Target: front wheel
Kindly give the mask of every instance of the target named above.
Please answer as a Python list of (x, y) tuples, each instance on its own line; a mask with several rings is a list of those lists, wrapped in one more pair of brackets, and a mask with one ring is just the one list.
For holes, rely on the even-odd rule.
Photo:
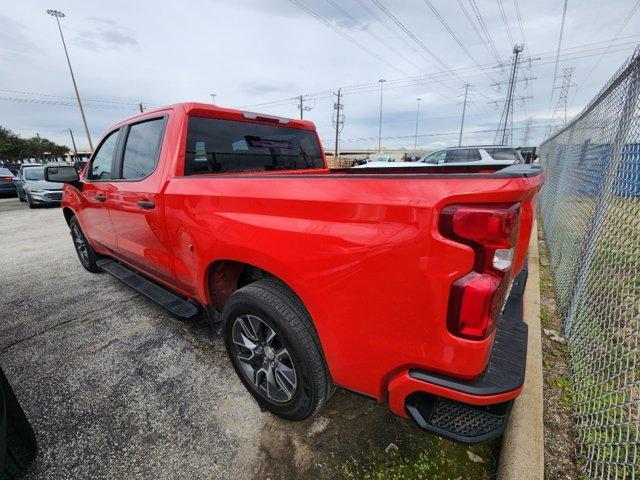
[(97, 264), (99, 257), (90, 245), (81, 229), (77, 219), (74, 215), (69, 222), (70, 231), (74, 246), (79, 259), (84, 268), (92, 273), (96, 273), (101, 271)]
[(34, 204), (31, 198), (28, 194), (25, 194), (27, 204), (30, 209), (34, 209), (38, 207), (37, 206), (35, 203)]
[(236, 291), (228, 300), (223, 311), (223, 324), (226, 349), (236, 372), (245, 386), (263, 408), (281, 417), (291, 420), (303, 420), (314, 414), (328, 400), (335, 389), (333, 385), (323, 356), (318, 337), (309, 315), (299, 298), (283, 283), (274, 279), (261, 279)]

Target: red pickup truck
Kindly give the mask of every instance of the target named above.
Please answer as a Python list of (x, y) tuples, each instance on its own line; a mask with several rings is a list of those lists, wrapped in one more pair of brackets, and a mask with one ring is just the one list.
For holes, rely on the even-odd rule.
[(107, 132), (81, 175), (72, 167), (47, 167), (47, 180), (64, 183), (63, 212), (82, 266), (92, 272), (106, 271), (184, 319), (204, 314), (221, 329), (228, 355), (241, 381), (264, 409), (291, 420), (304, 420), (316, 412), (331, 396), (337, 386), (386, 402), (395, 414), (414, 419), (422, 429), (462, 442), (482, 442), (502, 434), (510, 408), (524, 381), (527, 330), (522, 318), (521, 299), (526, 279), (526, 253), (535, 213), (535, 197), (543, 181), (539, 168), (531, 165), (469, 166), (443, 165), (433, 169), (329, 170), (313, 123), (194, 103), (183, 103), (151, 111), (121, 122)]

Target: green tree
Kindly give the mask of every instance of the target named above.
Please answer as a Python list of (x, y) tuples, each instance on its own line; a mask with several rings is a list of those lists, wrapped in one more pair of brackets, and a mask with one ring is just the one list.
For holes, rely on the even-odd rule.
[(7, 160), (14, 161), (29, 158), (45, 159), (46, 158), (57, 158), (62, 156), (69, 152), (69, 148), (63, 145), (59, 145), (49, 139), (37, 136), (25, 139), (7, 129), (0, 126), (0, 160)]

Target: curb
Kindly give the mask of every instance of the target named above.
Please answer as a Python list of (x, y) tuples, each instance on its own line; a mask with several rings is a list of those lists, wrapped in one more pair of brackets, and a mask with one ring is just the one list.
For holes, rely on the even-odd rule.
[(514, 403), (508, 424), (503, 437), (498, 469), (498, 480), (535, 480), (544, 478), (544, 444), (542, 355), (540, 313), (540, 282), (538, 248), (537, 221), (533, 227), (531, 239), (528, 251), (529, 269), (527, 282), (524, 294), (524, 319), (528, 326), (528, 350), (526, 366), (526, 376), (523, 391)]

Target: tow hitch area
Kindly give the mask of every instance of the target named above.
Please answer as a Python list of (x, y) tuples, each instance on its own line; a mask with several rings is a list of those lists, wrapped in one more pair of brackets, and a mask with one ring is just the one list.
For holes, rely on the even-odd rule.
[(408, 413), (422, 429), (460, 443), (480, 443), (489, 441), (500, 436), (503, 432), (507, 424), (510, 410), (513, 401), (487, 406), (477, 406), (464, 404), (451, 400), (433, 396), (425, 393), (418, 392), (411, 395), (407, 398), (406, 407)]

